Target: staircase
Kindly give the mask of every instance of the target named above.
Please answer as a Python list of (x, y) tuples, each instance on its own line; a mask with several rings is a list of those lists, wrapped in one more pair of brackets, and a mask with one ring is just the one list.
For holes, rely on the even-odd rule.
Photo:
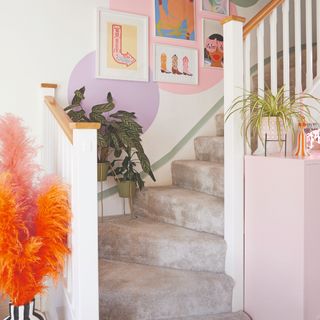
[(115, 216), (106, 218), (99, 224), (100, 268), (100, 319), (121, 320), (170, 320), (244, 320), (249, 318), (241, 312), (232, 314), (232, 294), (234, 283), (232, 279), (224, 273), (225, 267), (226, 244), (223, 238), (224, 228), (223, 175), (223, 115), (216, 115), (217, 137), (199, 137), (194, 140), (196, 160), (181, 160), (172, 162), (172, 186), (146, 188), (143, 192), (139, 193), (134, 203), (134, 212), (138, 218), (132, 219), (128, 216)]

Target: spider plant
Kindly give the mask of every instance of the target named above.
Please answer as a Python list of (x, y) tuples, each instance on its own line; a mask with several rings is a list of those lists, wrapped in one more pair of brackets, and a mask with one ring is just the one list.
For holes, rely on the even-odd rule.
[(281, 136), (281, 121), (284, 129), (287, 132), (291, 131), (294, 135), (295, 124), (304, 120), (309, 121), (317, 122), (312, 115), (313, 110), (319, 113), (319, 110), (304, 101), (311, 100), (318, 102), (320, 101), (318, 98), (306, 93), (291, 95), (285, 91), (284, 87), (281, 87), (274, 96), (270, 89), (268, 89), (261, 94), (254, 92), (246, 91), (244, 96), (240, 96), (233, 101), (233, 103), (227, 111), (225, 121), (227, 121), (233, 114), (240, 112), (243, 123), (241, 129), (246, 141), (250, 147), (250, 135), (257, 136), (264, 143), (261, 131), (263, 119), (266, 117), (270, 128), (271, 118), (276, 117), (277, 134), (280, 144)]

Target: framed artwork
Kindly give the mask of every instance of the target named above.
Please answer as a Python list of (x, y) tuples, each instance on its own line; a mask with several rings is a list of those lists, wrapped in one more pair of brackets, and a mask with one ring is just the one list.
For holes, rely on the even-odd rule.
[(97, 40), (96, 63), (96, 78), (102, 78), (141, 81), (148, 81), (148, 68), (149, 64), (148, 59), (148, 17), (144, 16), (112, 11), (99, 8), (97, 14), (98, 14), (97, 25)]
[(175, 46), (159, 44), (155, 44), (154, 47), (154, 80), (161, 82), (167, 82), (185, 84), (198, 84), (198, 54), (197, 49)]
[(229, 15), (229, 0), (202, 0), (202, 10), (212, 12), (210, 13), (215, 13), (223, 15)]
[(195, 40), (195, 0), (154, 0), (155, 18), (155, 35), (157, 36), (178, 39), (191, 40)]
[(223, 45), (223, 27), (218, 21), (206, 19), (203, 19), (203, 48), (202, 52), (203, 56), (203, 66), (213, 68), (223, 68), (223, 60), (224, 56)]

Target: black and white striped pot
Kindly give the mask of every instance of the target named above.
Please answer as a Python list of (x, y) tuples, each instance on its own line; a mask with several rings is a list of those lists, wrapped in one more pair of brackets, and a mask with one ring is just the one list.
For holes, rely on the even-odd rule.
[(10, 315), (3, 320), (46, 320), (45, 316), (39, 311), (35, 309), (35, 300), (32, 300), (32, 301), (24, 305), (18, 306), (14, 306), (14, 305), (10, 303), (9, 306), (9, 313)]

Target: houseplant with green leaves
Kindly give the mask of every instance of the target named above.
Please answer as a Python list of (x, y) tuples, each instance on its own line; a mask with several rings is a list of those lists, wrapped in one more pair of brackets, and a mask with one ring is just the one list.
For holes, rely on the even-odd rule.
[(151, 169), (150, 163), (143, 150), (141, 143), (142, 126), (138, 123), (134, 112), (129, 112), (122, 110), (111, 113), (115, 109), (115, 104), (111, 92), (108, 92), (106, 102), (92, 106), (90, 111), (87, 113), (83, 108), (82, 103), (85, 98), (85, 87), (79, 88), (81, 89), (76, 90), (70, 106), (69, 106), (64, 109), (73, 122), (98, 122), (102, 125), (98, 131), (97, 139), (98, 149), (97, 159), (98, 161), (98, 180), (101, 181), (106, 180), (108, 168), (110, 165), (110, 156), (117, 158), (121, 157), (122, 151), (126, 148), (133, 148), (138, 151), (138, 156), (142, 167), (145, 172), (152, 172)]
[(307, 93), (292, 95), (286, 92), (284, 87), (281, 87), (275, 95), (268, 89), (261, 93), (247, 91), (244, 95), (235, 99), (226, 114), (225, 121), (228, 121), (229, 118), (236, 113), (240, 113), (242, 121), (241, 131), (244, 135), (245, 141), (254, 152), (252, 142), (256, 136), (264, 147), (265, 135), (267, 134), (269, 140), (277, 140), (281, 150), (283, 138), (285, 134), (294, 134), (296, 125), (304, 120), (311, 122), (317, 122), (312, 115), (313, 111), (319, 112), (319, 110), (305, 101), (311, 102), (312, 101), (319, 103), (319, 99)]

